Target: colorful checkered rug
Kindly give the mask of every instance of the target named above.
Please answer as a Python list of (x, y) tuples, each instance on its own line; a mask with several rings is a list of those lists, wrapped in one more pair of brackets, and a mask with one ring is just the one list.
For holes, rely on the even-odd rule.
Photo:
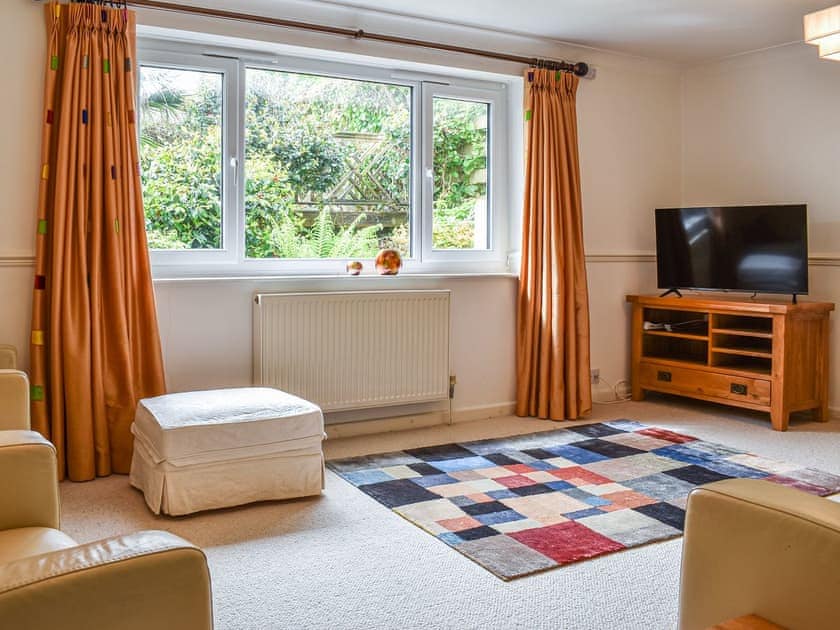
[(503, 579), (507, 580), (650, 542), (672, 538), (682, 533), (687, 495), (696, 486), (728, 478), (760, 478), (822, 496), (840, 492), (840, 476), (767, 459), (731, 448), (626, 419), (527, 435), (431, 447), (330, 461), (328, 467), (371, 497), (449, 545)]

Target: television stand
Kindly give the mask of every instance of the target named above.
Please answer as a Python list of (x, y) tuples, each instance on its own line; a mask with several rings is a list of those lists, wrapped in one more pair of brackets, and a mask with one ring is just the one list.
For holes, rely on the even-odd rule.
[(673, 293), (674, 294), (681, 298), (683, 297), (682, 294), (679, 289), (675, 288), (671, 288), (659, 295), (660, 298), (665, 297)]
[(687, 296), (682, 298), (629, 295), (625, 298), (632, 304), (632, 400), (643, 400), (647, 391), (670, 393), (769, 413), (773, 429), (781, 431), (787, 430), (791, 412), (813, 410), (816, 420), (828, 421), (829, 345), (829, 318), (835, 304), (823, 302), (801, 302), (793, 304), (783, 299), (761, 301), (727, 296)]

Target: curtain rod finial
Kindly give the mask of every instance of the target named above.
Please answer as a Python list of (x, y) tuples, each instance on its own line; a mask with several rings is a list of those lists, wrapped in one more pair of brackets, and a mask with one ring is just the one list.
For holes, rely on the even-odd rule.
[(588, 75), (590, 71), (590, 68), (588, 64), (584, 62), (578, 62), (574, 64), (572, 71), (575, 75), (580, 77), (584, 77)]

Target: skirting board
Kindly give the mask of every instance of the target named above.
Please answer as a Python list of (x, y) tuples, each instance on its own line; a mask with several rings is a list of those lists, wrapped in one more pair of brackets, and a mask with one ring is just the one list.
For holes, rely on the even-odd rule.
[(475, 421), (513, 414), (515, 405), (513, 402), (499, 404), (464, 408), (452, 410), (450, 423), (449, 412), (443, 411), (381, 419), (333, 424), (328, 424), (325, 429), (329, 439), (336, 439), (381, 433), (407, 430), (456, 423)]

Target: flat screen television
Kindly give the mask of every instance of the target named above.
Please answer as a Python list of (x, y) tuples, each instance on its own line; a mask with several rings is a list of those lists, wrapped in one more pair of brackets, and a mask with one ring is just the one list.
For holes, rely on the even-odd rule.
[(769, 293), (808, 294), (807, 212), (805, 204), (795, 205), (775, 205), (655, 209), (658, 286), (663, 289), (724, 290)]

